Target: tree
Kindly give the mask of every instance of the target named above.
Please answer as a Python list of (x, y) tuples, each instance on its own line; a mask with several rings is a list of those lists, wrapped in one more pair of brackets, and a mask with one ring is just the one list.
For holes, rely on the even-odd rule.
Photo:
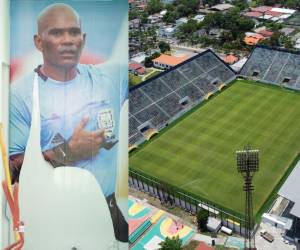
[(144, 64), (145, 67), (152, 67), (153, 65), (153, 63), (151, 57), (145, 57)]
[(178, 236), (174, 237), (171, 238), (167, 237), (166, 238), (163, 242), (162, 242), (158, 244), (162, 247), (159, 248), (162, 250), (180, 250), (184, 249), (182, 247), (182, 240), (178, 238), (180, 237)]
[(165, 53), (166, 51), (170, 51), (170, 45), (167, 43), (163, 41), (160, 41), (158, 44), (159, 50), (160, 48), (161, 53)]
[(209, 213), (208, 211), (204, 209), (200, 209), (197, 213), (197, 219), (198, 229), (202, 231), (206, 231), (207, 229), (207, 225), (208, 221)]
[(160, 12), (163, 8), (164, 5), (162, 4), (160, 0), (152, 0), (149, 2), (148, 3), (146, 10), (149, 14), (152, 14)]

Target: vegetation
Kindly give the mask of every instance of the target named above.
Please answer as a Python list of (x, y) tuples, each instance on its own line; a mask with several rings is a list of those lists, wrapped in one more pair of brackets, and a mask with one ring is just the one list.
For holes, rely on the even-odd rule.
[(171, 4), (167, 4), (166, 6), (167, 12), (165, 16), (164, 14), (163, 20), (164, 22), (169, 23), (175, 23), (176, 20), (182, 17), (187, 17), (197, 13), (199, 2), (198, 0), (176, 0)]
[(150, 56), (145, 58), (144, 65), (144, 66), (148, 68), (148, 67), (152, 67), (153, 65), (153, 64), (152, 60), (160, 56), (161, 54), (157, 52), (154, 53)]
[(167, 237), (166, 238), (166, 239), (158, 245), (162, 246), (159, 248), (162, 250), (182, 250), (182, 240), (178, 238), (180, 237), (178, 236), (174, 237), (171, 238)]
[(139, 76), (135, 75), (131, 73), (129, 73), (129, 85), (130, 87), (138, 84), (141, 82), (142, 82), (142, 78)]
[(207, 225), (208, 221), (209, 213), (208, 211), (204, 209), (200, 209), (199, 211), (198, 209), (197, 216), (197, 220), (198, 230), (202, 231), (203, 232), (207, 231)]
[(159, 50), (160, 48), (161, 53), (164, 53), (171, 50), (170, 45), (167, 43), (163, 41), (160, 41), (158, 44)]
[(260, 5), (266, 5), (273, 6), (275, 4), (281, 4), (286, 7), (289, 8), (300, 8), (300, 0), (257, 0), (257, 4)]

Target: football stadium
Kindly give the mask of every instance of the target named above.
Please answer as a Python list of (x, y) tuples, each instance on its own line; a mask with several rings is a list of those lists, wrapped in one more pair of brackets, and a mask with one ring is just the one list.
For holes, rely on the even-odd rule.
[(189, 211), (196, 211), (199, 203), (208, 207), (217, 214), (221, 211), (233, 219), (242, 218), (244, 207), (243, 178), (237, 173), (235, 153), (246, 145), (259, 150), (260, 160), (260, 168), (254, 177), (253, 210), (257, 219), (275, 199), (278, 190), (293, 169), (299, 157), (300, 141), (300, 54), (286, 50), (257, 46), (253, 51), (240, 72), (235, 72), (228, 66), (212, 51), (208, 50), (157, 76), (131, 89), (129, 94), (130, 104), (129, 130), (130, 168), (130, 185), (158, 196), (168, 193), (177, 205)]

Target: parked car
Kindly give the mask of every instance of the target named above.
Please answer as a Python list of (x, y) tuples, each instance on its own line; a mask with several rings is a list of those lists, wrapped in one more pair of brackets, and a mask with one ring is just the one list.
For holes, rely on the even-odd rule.
[(266, 240), (270, 242), (273, 242), (274, 240), (274, 236), (269, 233), (265, 230), (261, 230), (260, 233), (261, 236)]

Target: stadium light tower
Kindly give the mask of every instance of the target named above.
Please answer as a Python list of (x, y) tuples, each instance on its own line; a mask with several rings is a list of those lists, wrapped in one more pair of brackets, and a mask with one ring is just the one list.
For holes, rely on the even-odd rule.
[(252, 193), (254, 189), (252, 182), (253, 174), (259, 170), (259, 150), (252, 150), (249, 146), (245, 146), (244, 150), (236, 151), (237, 169), (239, 173), (241, 173), (244, 179), (244, 184), (243, 189), (246, 194), (245, 217), (245, 236), (244, 249), (251, 250), (256, 249), (255, 244), (255, 238), (253, 237), (251, 232), (254, 226), (253, 214)]

